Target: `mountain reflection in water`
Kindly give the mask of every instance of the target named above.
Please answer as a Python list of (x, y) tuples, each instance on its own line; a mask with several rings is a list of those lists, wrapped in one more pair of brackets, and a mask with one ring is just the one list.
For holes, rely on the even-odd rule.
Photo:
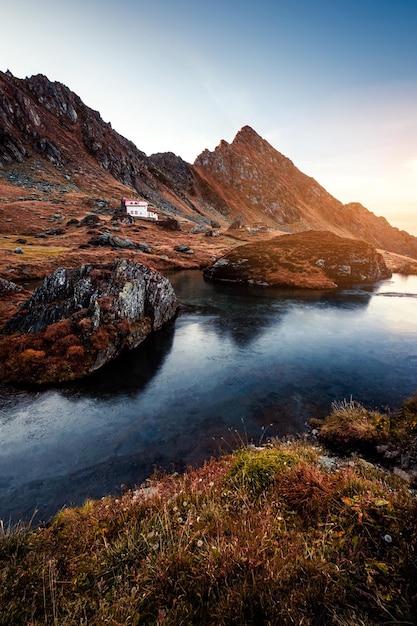
[(204, 282), (199, 271), (173, 273), (170, 277), (184, 308), (177, 321), (146, 340), (144, 344), (80, 383), (35, 393), (0, 391), (0, 519), (6, 520), (30, 519), (37, 508), (35, 522), (46, 519), (62, 506), (119, 491), (121, 483), (131, 487), (143, 481), (156, 467), (180, 470), (245, 441), (303, 432), (308, 418), (327, 415), (333, 401), (351, 397), (374, 408), (395, 407), (417, 390), (417, 277), (401, 277), (356, 289), (326, 292), (267, 290)]

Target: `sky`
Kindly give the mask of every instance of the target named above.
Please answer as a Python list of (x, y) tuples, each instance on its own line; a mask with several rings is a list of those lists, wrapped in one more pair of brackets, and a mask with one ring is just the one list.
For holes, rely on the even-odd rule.
[(14, 0), (1, 6), (0, 69), (21, 78), (40, 73), (67, 86), (119, 132), (147, 154), (172, 151), (191, 164), (204, 149), (214, 150), (222, 138), (230, 143), (240, 128), (247, 124), (342, 202), (360, 202), (376, 214), (386, 216), (392, 224), (417, 234), (417, 0), (213, 0)]

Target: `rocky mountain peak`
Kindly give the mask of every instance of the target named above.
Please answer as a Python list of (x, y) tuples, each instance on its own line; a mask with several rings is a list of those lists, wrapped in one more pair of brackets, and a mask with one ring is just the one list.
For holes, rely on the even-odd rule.
[(74, 123), (78, 120), (78, 115), (76, 109), (82, 106), (81, 100), (66, 86), (59, 82), (50, 82), (45, 75), (40, 74), (32, 76), (27, 84), (30, 91), (36, 98), (39, 103), (45, 106), (47, 110), (51, 112), (58, 117), (65, 117), (69, 118), (70, 122)]
[(233, 141), (232, 144), (243, 143), (241, 142), (257, 145), (261, 142), (267, 143), (253, 128), (248, 125), (245, 125), (237, 132)]
[[(0, 72), (0, 177), (12, 181), (32, 181), (34, 170), (42, 179), (42, 172), (48, 171), (56, 186), (67, 193), (68, 180), (72, 190), (90, 197), (92, 193), (107, 197), (106, 204), (120, 203), (120, 197), (132, 194), (153, 204), (159, 213), (174, 219), (180, 218), (203, 225), (219, 222), (229, 227), (238, 216), (243, 226), (290, 232), (308, 230), (329, 230), (339, 235), (362, 239), (378, 247), (417, 258), (417, 239), (392, 227), (382, 218), (378, 218), (359, 204), (344, 205), (326, 191), (317, 181), (301, 172), (290, 159), (279, 152), (248, 125), (242, 127), (230, 144), (222, 139), (214, 151), (204, 150), (191, 166), (171, 152), (148, 156), (132, 142), (118, 134), (97, 112), (85, 105), (78, 96), (62, 83), (49, 81), (42, 73), (25, 79), (16, 78), (9, 72)], [(5, 233), (12, 227), (2, 217)], [(19, 176), (14, 172), (18, 164)]]

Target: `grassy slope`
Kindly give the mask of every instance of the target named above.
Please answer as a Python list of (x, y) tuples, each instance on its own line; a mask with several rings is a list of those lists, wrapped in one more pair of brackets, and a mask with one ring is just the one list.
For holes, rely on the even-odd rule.
[(340, 462), (328, 470), (320, 448), (301, 442), (285, 443), (273, 442), (263, 449), (248, 447), (179, 476), (156, 477), (141, 488), (117, 498), (110, 497), (60, 512), (47, 528), (6, 531), (0, 541), (0, 625), (77, 624), (166, 624), (239, 624), (341, 624), (348, 625), (414, 624), (417, 613), (417, 500), (404, 483), (364, 463)]

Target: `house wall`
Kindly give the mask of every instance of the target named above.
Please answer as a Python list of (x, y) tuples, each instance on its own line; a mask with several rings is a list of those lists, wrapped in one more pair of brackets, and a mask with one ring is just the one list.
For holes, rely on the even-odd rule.
[(140, 201), (128, 200), (124, 197), (122, 200), (122, 207), (124, 207), (129, 215), (136, 217), (140, 217), (154, 220), (158, 220), (158, 216), (156, 212), (148, 210), (148, 203), (144, 201)]
[(155, 220), (159, 219), (157, 213), (148, 210), (147, 208), (143, 207), (133, 206), (135, 207), (126, 206), (126, 210), (128, 214), (133, 216), (134, 217), (139, 217), (151, 219)]

